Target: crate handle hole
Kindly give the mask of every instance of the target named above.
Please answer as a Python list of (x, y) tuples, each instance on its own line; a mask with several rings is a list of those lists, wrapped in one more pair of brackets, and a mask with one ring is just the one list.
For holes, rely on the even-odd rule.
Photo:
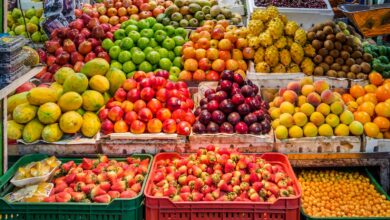
[(322, 151), (322, 147), (320, 147), (322, 146), (318, 147), (318, 153), (321, 153)]
[(127, 150), (125, 149), (123, 149), (122, 153), (123, 155), (127, 155)]
[(376, 152), (380, 151), (379, 150), (379, 147), (377, 146), (375, 146), (373, 151)]
[(303, 152), (302, 146), (301, 148), (300, 146), (298, 152), (301, 153)]
[(336, 150), (337, 152), (341, 152), (341, 147), (339, 146), (337, 146)]

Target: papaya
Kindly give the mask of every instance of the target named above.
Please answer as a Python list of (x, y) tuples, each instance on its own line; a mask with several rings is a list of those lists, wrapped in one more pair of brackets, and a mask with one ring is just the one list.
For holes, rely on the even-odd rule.
[(57, 99), (59, 99), (63, 94), (63, 86), (60, 84), (56, 82), (55, 82), (51, 84), (50, 87), (51, 88), (55, 90), (57, 94)]
[(110, 84), (108, 80), (105, 76), (97, 75), (95, 75), (90, 79), (89, 84), (90, 89), (97, 91), (101, 93), (103, 93), (109, 90), (109, 86)]
[(24, 103), (28, 103), (27, 96), (27, 94), (30, 92), (23, 92), (10, 96), (7, 100), (7, 111), (8, 113), (12, 113), (16, 107), (17, 106)]
[(92, 90), (86, 90), (82, 95), (83, 103), (82, 105), (84, 110), (89, 111), (96, 111), (100, 109), (104, 104), (104, 98), (102, 94), (96, 91)]
[(61, 110), (59, 106), (55, 103), (49, 102), (40, 106), (37, 113), (39, 121), (44, 124), (50, 124), (54, 123), (58, 120), (61, 115)]
[(79, 109), (82, 105), (83, 100), (81, 96), (81, 95), (76, 92), (70, 91), (72, 92), (67, 92), (60, 97), (58, 101), (58, 104), (63, 112), (72, 111)]
[(7, 121), (7, 138), (12, 140), (16, 140), (21, 138), (22, 137), (22, 133), (23, 131), (24, 125), (18, 123), (13, 120), (9, 120), (11, 121)]
[(42, 138), (44, 141), (51, 142), (55, 142), (61, 140), (63, 133), (60, 128), (58, 124), (59, 123), (54, 123), (45, 126), (42, 131)]
[(101, 58), (94, 58), (86, 63), (81, 69), (80, 72), (84, 74), (88, 77), (92, 77), (96, 75), (105, 75), (109, 68), (109, 64), (105, 59)]
[(83, 119), (81, 115), (75, 111), (69, 111), (65, 113), (60, 117), (60, 126), (61, 130), (65, 133), (69, 133), (71, 134), (75, 133), (79, 131), (83, 123)]
[(91, 112), (86, 112), (83, 116), (83, 123), (81, 129), (82, 134), (87, 137), (92, 137), (96, 135), (100, 129), (101, 125), (100, 121), (98, 117), (95, 113)]
[(44, 104), (48, 102), (56, 102), (58, 98), (58, 94), (57, 93), (54, 89), (50, 88), (43, 87), (39, 87), (31, 89), (27, 95), (27, 99), (31, 105), (40, 105)]
[(40, 123), (38, 119), (34, 119), (27, 123), (23, 130), (23, 139), (24, 141), (30, 143), (39, 140), (41, 136), (42, 131), (44, 127), (44, 125)]
[(74, 71), (72, 68), (66, 67), (62, 67), (56, 71), (54, 75), (54, 78), (57, 83), (62, 85), (66, 79), (68, 77), (76, 73)]
[(14, 109), (13, 114), (13, 120), (18, 123), (26, 123), (30, 121), (35, 118), (38, 108), (38, 107), (31, 105), (28, 103), (24, 103), (19, 105)]
[(117, 68), (113, 67), (111, 68), (110, 68), (106, 75), (106, 77), (110, 83), (110, 85), (109, 94), (113, 96), (119, 87), (121, 87), (123, 83), (126, 79), (126, 76), (124, 72)]
[(84, 74), (80, 73), (76, 73), (72, 75), (68, 77), (67, 77), (63, 85), (64, 92), (66, 92), (73, 91), (81, 94), (82, 93), (88, 88), (88, 79)]

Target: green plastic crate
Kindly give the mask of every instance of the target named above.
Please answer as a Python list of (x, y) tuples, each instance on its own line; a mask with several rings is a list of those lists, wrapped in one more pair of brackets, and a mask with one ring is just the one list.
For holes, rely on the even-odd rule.
[[(306, 214), (303, 208), (301, 208), (301, 213), (305, 218), (307, 220), (389, 220), (390, 218), (390, 217), (313, 217)], [(365, 169), (365, 174), (369, 177), (371, 184), (373, 184), (376, 190), (380, 193), (386, 196), (387, 200), (390, 200), (390, 197), (383, 189), (379, 184), (368, 170), (369, 169)]]
[[(2, 198), (5, 195), (12, 190), (14, 186), (9, 182), (19, 167), (34, 161), (38, 161), (47, 158), (47, 155), (39, 154), (25, 155), (15, 163), (0, 179), (0, 219), (15, 220), (144, 220), (144, 190), (150, 170), (153, 158), (153, 156), (146, 154), (135, 154), (131, 156), (134, 157), (143, 159), (150, 158), (148, 172), (142, 185), (141, 193), (136, 197), (131, 199), (115, 199), (108, 204), (104, 204), (92, 203), (88, 204), (78, 203), (9, 203)], [(74, 160), (76, 164), (81, 163), (82, 158), (65, 158), (60, 160), (63, 162)], [(109, 158), (121, 161), (125, 160), (125, 158)]]

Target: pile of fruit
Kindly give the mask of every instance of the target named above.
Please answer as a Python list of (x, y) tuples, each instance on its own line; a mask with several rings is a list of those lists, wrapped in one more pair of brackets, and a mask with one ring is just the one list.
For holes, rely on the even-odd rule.
[(175, 27), (198, 27), (203, 25), (205, 21), (210, 20), (230, 20), (232, 24), (236, 25), (242, 22), (242, 18), (238, 13), (233, 13), (230, 9), (223, 7), (218, 6), (218, 2), (214, 0), (210, 1), (204, 0), (175, 0), (173, 4), (166, 8), (164, 13), (156, 17), (158, 21), (166, 25), (171, 25)]
[(194, 133), (232, 133), (247, 134), (247, 133), (259, 135), (260, 134), (268, 134), (271, 128), (270, 123), (270, 117), (267, 111), (269, 107), (267, 102), (263, 101), (259, 94), (258, 96), (259, 88), (249, 80), (245, 81), (241, 75), (228, 70), (226, 70), (221, 74), (221, 78), (216, 89), (210, 89), (205, 92), (205, 97), (200, 100), (199, 106), (195, 111), (197, 119), (193, 127)]
[(303, 191), (302, 200), (302, 207), (305, 213), (311, 217), (319, 217), (323, 218), (332, 217), (342, 218), (349, 217), (372, 217), (390, 217), (390, 201), (386, 199), (386, 197), (377, 192), (374, 185), (370, 183), (370, 179), (358, 172), (349, 172), (330, 170), (322, 171), (314, 170), (304, 171), (299, 174), (298, 179)]
[(174, 158), (156, 161), (156, 168), (152, 171), (150, 193), (151, 196), (160, 197), (169, 197), (173, 202), (190, 201), (234, 201), (275, 202), (278, 198), (294, 196), (297, 192), (291, 177), (286, 172), (283, 167), (279, 165), (271, 164), (267, 161), (254, 155), (248, 155), (242, 154), (233, 149), (219, 148), (211, 145), (203, 149), (199, 149), (196, 154), (192, 154), (186, 157)]
[(269, 112), (273, 120), (272, 123), (277, 139), (325, 136), (343, 136), (354, 135), (358, 136), (363, 134), (363, 126), (361, 122), (355, 121), (353, 113), (345, 108), (344, 103), (339, 93), (331, 91), (328, 83), (323, 80), (313, 82), (311, 78), (306, 77), (299, 81), (289, 83), (286, 88), (281, 88), (278, 94), (270, 104)]
[(295, 1), (285, 1), (287, 0), (282, 1), (278, 0), (254, 0), (256, 6), (261, 7), (266, 7), (272, 5), (278, 7), (297, 8), (314, 8), (323, 9), (327, 8), (325, 1), (321, 0), (315, 0)]
[(164, 132), (165, 133), (175, 133), (188, 136), (191, 131), (191, 126), (195, 121), (195, 117), (192, 111), (194, 104), (192, 100), (186, 83), (180, 81), (178, 82), (167, 81), (169, 73), (165, 70), (157, 71), (156, 76), (151, 72), (147, 74), (141, 71), (136, 71), (132, 79), (127, 79), (120, 88), (116, 91), (114, 96), (99, 113), (99, 117), (102, 122), (101, 130), (104, 134), (130, 132), (135, 134)]
[(310, 44), (315, 50), (315, 55), (312, 61), (316, 64), (312, 75), (320, 76), (324, 76), (353, 79), (366, 79), (368, 74), (371, 72), (371, 67), (370, 63), (372, 60), (372, 55), (368, 53), (364, 53), (360, 39), (351, 33), (349, 26), (342, 22), (336, 23), (332, 21), (316, 25), (307, 32), (307, 39)]
[(384, 80), (380, 73), (375, 72), (369, 73), (370, 84), (364, 86), (355, 85), (350, 88), (348, 93), (342, 95), (343, 100), (347, 105), (349, 109), (353, 112), (355, 120), (361, 122), (364, 126), (364, 132), (368, 137), (377, 138), (390, 138), (390, 80)]
[(150, 72), (160, 68), (170, 72), (170, 79), (176, 81), (179, 74), (182, 63), (181, 54), (182, 46), (185, 42), (187, 35), (187, 31), (182, 28), (175, 28), (172, 26), (165, 26), (161, 23), (157, 23), (155, 18), (151, 17), (139, 21), (131, 20), (127, 21), (121, 24), (121, 28), (114, 32), (115, 43), (109, 39), (105, 39), (102, 44), (103, 48), (108, 51), (111, 59), (112, 60), (111, 65), (123, 70), (130, 77), (138, 70), (146, 72)]
[(365, 42), (363, 45), (364, 52), (367, 53), (371, 54), (374, 59), (372, 61), (372, 66), (373, 70), (378, 72), (381, 73), (384, 78), (390, 78), (390, 63), (389, 59), (390, 53), (390, 47), (382, 45), (381, 46), (369, 44)]
[(12, 36), (21, 35), (27, 38), (31, 37), (31, 40), (36, 43), (40, 42), (44, 42), (48, 40), (47, 36), (43, 30), (40, 26), (40, 22), (44, 19), (43, 16), (43, 8), (37, 9), (31, 8), (23, 12), (18, 8), (14, 8), (13, 10), (7, 13), (7, 32)]
[(197, 81), (218, 81), (221, 73), (225, 70), (230, 70), (240, 74), (244, 77), (247, 69), (247, 62), (243, 59), (252, 59), (255, 51), (250, 47), (248, 47), (248, 42), (245, 38), (246, 34), (244, 30), (239, 29), (235, 26), (229, 24), (228, 20), (222, 20), (217, 22), (211, 21), (206, 21), (204, 25), (191, 33), (190, 37), (190, 41), (184, 44), (182, 53), (184, 62), (183, 71), (179, 74), (179, 79), (188, 81), (192, 80)]
[(8, 99), (8, 113), (11, 114), (7, 127), (8, 139), (15, 140), (22, 138), (26, 142), (30, 143), (42, 139), (48, 142), (55, 142), (61, 140), (63, 133), (69, 134), (73, 134), (80, 131), (85, 137), (94, 137), (100, 129), (100, 121), (98, 117), (95, 113), (106, 103), (109, 98), (118, 88), (126, 78), (123, 72), (114, 68), (109, 69), (109, 65), (107, 61), (101, 58), (95, 58), (84, 65), (80, 73), (75, 73), (71, 68), (63, 67), (56, 72), (54, 76), (56, 82), (51, 84), (50, 87), (37, 87), (25, 92), (19, 93), (13, 96)]
[(44, 199), (43, 202), (72, 202), (89, 203), (93, 202), (100, 203), (107, 203), (117, 198), (135, 198), (141, 191), (143, 182), (148, 172), (149, 158), (144, 159), (129, 157), (124, 161), (109, 160), (107, 156), (101, 156), (97, 159), (93, 159), (83, 158), (82, 163), (77, 166), (73, 160), (61, 165), (60, 169), (56, 172), (56, 176), (52, 181), (55, 185), (50, 196)]
[(255, 71), (259, 73), (290, 73), (303, 72), (309, 75), (312, 74), (314, 65), (310, 57), (313, 57), (315, 51), (311, 45), (306, 45), (306, 33), (295, 21), (288, 21), (286, 16), (279, 13), (278, 9), (274, 6), (270, 6), (265, 9), (257, 9), (252, 13), (251, 18), (248, 24), (248, 33), (247, 37), (249, 46), (256, 50), (254, 55)]

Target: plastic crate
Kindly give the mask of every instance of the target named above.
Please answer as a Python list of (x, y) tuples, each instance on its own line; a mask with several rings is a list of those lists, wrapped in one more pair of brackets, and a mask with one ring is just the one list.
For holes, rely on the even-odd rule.
[(0, 52), (0, 59), (2, 63), (11, 63), (15, 60), (21, 55), (22, 55), (22, 48), (16, 50), (15, 51), (9, 52)]
[[(389, 220), (390, 218), (390, 217), (313, 217), (306, 214), (303, 208), (301, 210), (302, 215), (307, 219), (305, 220)], [(390, 200), (390, 196), (386, 193), (368, 170), (369, 169), (365, 169), (365, 174), (369, 177), (371, 184), (373, 184), (376, 190), (380, 193), (386, 196), (387, 200)]]
[(8, 85), (18, 78), (22, 76), (26, 73), (27, 73), (30, 68), (24, 65), (22, 65), (14, 72), (6, 74), (0, 74), (0, 88), (2, 88)]
[[(136, 197), (131, 199), (115, 199), (108, 204), (89, 203), (9, 203), (2, 198), (0, 200), (0, 219), (17, 220), (72, 220), (76, 219), (79, 220), (144, 220), (144, 207), (143, 202), (145, 194), (141, 193)], [(31, 154), (23, 157), (16, 162), (0, 179), (0, 187), (1, 197), (5, 195), (13, 189), (13, 185), (9, 183), (9, 181), (17, 171), (18, 167), (25, 165), (33, 161), (39, 161), (49, 156), (41, 154)], [(142, 158), (142, 159), (149, 158), (150, 160), (148, 170), (149, 172), (150, 170), (153, 158), (151, 155), (145, 154), (135, 154), (131, 157)], [(83, 160), (80, 158), (67, 158), (65, 159), (60, 159), (63, 163), (72, 160), (79, 164)], [(143, 192), (147, 181), (143, 181), (141, 192)], [(124, 158), (111, 158), (120, 161), (126, 160)], [(147, 178), (147, 177), (149, 173), (144, 177)]]
[(0, 74), (2, 75), (7, 74), (11, 74), (11, 75), (18, 70), (23, 66), (24, 66), (24, 62), (27, 57), (27, 55), (26, 53), (22, 53), (15, 57), (11, 60), (10, 61), (2, 60), (0, 64)]
[(27, 40), (22, 36), (16, 36), (14, 37), (6, 36), (0, 38), (0, 53), (10, 53), (22, 48), (27, 42)]
[(277, 153), (265, 153), (257, 156), (268, 161), (272, 164), (278, 164), (282, 166), (289, 176), (293, 179), (295, 191), (297, 195), (293, 197), (283, 198), (278, 198), (275, 203), (259, 202), (219, 202), (221, 201), (209, 202), (204, 201), (198, 202), (172, 202), (168, 197), (158, 198), (150, 195), (152, 184), (152, 177), (153, 173), (156, 168), (156, 161), (172, 158), (180, 158), (181, 156), (176, 153), (160, 153), (155, 156), (151, 171), (151, 178), (148, 178), (145, 190), (145, 194), (146, 220), (233, 220), (299, 220), (300, 216), (299, 210), (301, 202), (300, 200), (301, 194), (301, 190), (299, 186), (293, 170), (288, 160), (287, 156)]

